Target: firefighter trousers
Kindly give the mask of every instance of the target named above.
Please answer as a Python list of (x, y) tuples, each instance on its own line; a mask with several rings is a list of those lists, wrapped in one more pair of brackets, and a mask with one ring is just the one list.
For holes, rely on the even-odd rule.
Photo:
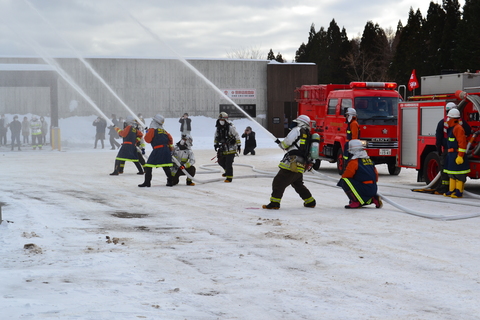
[(310, 191), (306, 187), (303, 182), (303, 173), (297, 173), (284, 169), (280, 169), (276, 176), (274, 178), (272, 184), (272, 191), (271, 198), (276, 199), (282, 199), (285, 190), (290, 184), (303, 200), (310, 198), (312, 195)]

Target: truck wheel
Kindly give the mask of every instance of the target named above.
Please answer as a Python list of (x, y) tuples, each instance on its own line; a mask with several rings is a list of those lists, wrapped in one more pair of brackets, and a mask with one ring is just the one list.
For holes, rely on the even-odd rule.
[(313, 164), (313, 169), (318, 171), (320, 167), (321, 163), (321, 160), (320, 159), (316, 159), (314, 165)]
[(339, 148), (337, 152), (336, 163), (337, 161), (337, 169), (339, 174), (342, 175), (345, 169), (345, 160), (343, 156), (343, 152), (342, 148)]
[[(423, 174), (424, 180), (428, 186), (433, 179), (434, 179), (440, 170), (441, 166), (440, 163), (440, 157), (436, 151), (431, 151), (427, 156), (424, 162), (423, 167)], [(436, 188), (441, 183), (440, 179), (432, 188)]]
[(389, 174), (392, 175), (399, 175), (399, 174), (401, 171), (401, 167), (397, 167), (396, 164), (397, 163), (388, 163), (387, 165)]

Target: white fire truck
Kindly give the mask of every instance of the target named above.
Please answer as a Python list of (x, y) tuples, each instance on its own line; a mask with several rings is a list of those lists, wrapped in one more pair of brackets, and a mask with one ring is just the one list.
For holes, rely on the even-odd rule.
[(398, 167), (413, 168), (418, 170), (417, 181), (429, 184), (436, 176), (439, 171), (440, 157), (436, 149), (435, 135), (438, 122), (446, 116), (445, 109), (447, 102), (453, 102), (458, 105), (463, 121), (470, 125), (472, 133), (467, 139), (469, 143), (467, 154), (470, 162), (471, 172), (467, 175), (474, 180), (480, 178), (480, 135), (480, 73), (462, 73), (423, 77), (421, 79), (421, 86), (422, 94), (418, 96), (412, 96), (406, 101), (399, 103), (398, 136), (399, 141), (398, 160)]

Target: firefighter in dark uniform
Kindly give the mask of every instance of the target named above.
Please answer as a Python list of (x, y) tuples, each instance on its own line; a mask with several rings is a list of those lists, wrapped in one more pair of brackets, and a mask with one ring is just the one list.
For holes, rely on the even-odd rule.
[(462, 198), (467, 175), (470, 171), (470, 167), (468, 157), (464, 157), (466, 152), (467, 142), (465, 131), (460, 122), (460, 113), (458, 109), (451, 109), (447, 115), (447, 122), (448, 126), (447, 133), (447, 151), (448, 153), (446, 158), (444, 171), (449, 175), (449, 190), (443, 195), (455, 198)]
[(152, 169), (162, 167), (167, 178), (167, 182), (166, 186), (173, 187), (171, 169), (173, 165), (172, 160), (172, 152), (174, 148), (172, 136), (163, 128), (164, 117), (158, 113), (153, 119), (147, 132), (144, 139), (148, 143), (150, 143), (153, 149), (149, 156), (148, 160), (144, 166), (145, 170), (145, 179), (143, 183), (137, 186), (142, 187), (151, 187)]
[(218, 163), (225, 171), (223, 175), (226, 179), (223, 181), (227, 183), (232, 182), (233, 178), (233, 164), (235, 155), (241, 152), (241, 144), (240, 137), (234, 125), (228, 119), (228, 114), (225, 112), (221, 112), (216, 122), (216, 128), (214, 140), (214, 148), (217, 153)]
[[(443, 195), (449, 191), (449, 177), (447, 173), (443, 170), (445, 167), (445, 160), (448, 154), (447, 149), (447, 131), (448, 129), (447, 116), (446, 116), (438, 122), (436, 130), (436, 148), (440, 158), (439, 168), (441, 173), (440, 180), (441, 178), (441, 182), (433, 193)], [(466, 137), (470, 136), (471, 132), (471, 129), (467, 122), (461, 122), (463, 129), (464, 127)], [(452, 102), (448, 102), (445, 109), (447, 113), (454, 108), (458, 108), (456, 104)]]
[(118, 175), (123, 173), (125, 164), (126, 161), (133, 162), (138, 170), (138, 174), (143, 174), (143, 169), (139, 161), (136, 145), (138, 141), (142, 140), (143, 134), (141, 131), (137, 129), (134, 118), (132, 116), (128, 116), (124, 124), (125, 128), (123, 130), (117, 127), (115, 129), (119, 135), (119, 136), (123, 138), (123, 142), (118, 153), (115, 161), (115, 165), (114, 170), (110, 175)]
[(353, 139), (349, 143), (349, 153), (352, 155), (342, 176), (337, 185), (342, 188), (350, 200), (349, 204), (344, 207), (348, 209), (359, 208), (365, 205), (375, 204), (376, 208), (381, 208), (383, 205), (381, 200), (377, 193), (378, 173), (373, 162), (369, 157), (364, 148), (360, 140)]
[(287, 151), (284, 157), (281, 161), (279, 165), (280, 170), (274, 178), (272, 184), (272, 191), (269, 204), (261, 206), (265, 209), (279, 209), (281, 200), (286, 189), (290, 184), (303, 200), (305, 207), (315, 208), (316, 202), (311, 193), (303, 183), (303, 174), (309, 162), (308, 155), (309, 157), (310, 131), (310, 118), (305, 115), (301, 115), (293, 121), (298, 124), (289, 133), (282, 142), (276, 141), (282, 149)]

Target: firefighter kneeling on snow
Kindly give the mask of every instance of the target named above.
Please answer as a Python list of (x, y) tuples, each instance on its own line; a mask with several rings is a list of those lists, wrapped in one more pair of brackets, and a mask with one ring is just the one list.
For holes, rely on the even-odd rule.
[(344, 207), (348, 209), (359, 208), (365, 205), (374, 204), (376, 208), (380, 208), (383, 206), (382, 202), (377, 194), (378, 173), (373, 162), (369, 157), (364, 148), (360, 140), (355, 139), (349, 142), (349, 153), (352, 155), (344, 172), (340, 180), (336, 185), (342, 187), (342, 188), (350, 200), (349, 204)]
[[(173, 163), (172, 172), (172, 184), (175, 185), (179, 183), (179, 177), (186, 174), (182, 171), (185, 170), (191, 177), (195, 177), (196, 169), (193, 165), (195, 163), (195, 159), (194, 154), (191, 148), (193, 144), (193, 140), (189, 134), (182, 134), (181, 140), (177, 143), (173, 152), (173, 156), (177, 161)], [(190, 186), (194, 186), (195, 184), (190, 177), (187, 176), (186, 184)], [(181, 165), (177, 166), (177, 162)]]
[(279, 165), (280, 170), (272, 181), (272, 191), (269, 204), (261, 206), (265, 209), (279, 209), (282, 196), (287, 186), (291, 185), (304, 201), (304, 206), (312, 208), (316, 207), (316, 202), (309, 190), (305, 186), (303, 180), (303, 174), (307, 165), (310, 149), (310, 118), (305, 115), (300, 115), (295, 121), (298, 125), (292, 129), (282, 142), (276, 141), (282, 149), (287, 151)]
[(454, 198), (459, 198), (463, 197), (464, 185), (466, 181), (466, 176), (470, 171), (470, 165), (467, 157), (464, 157), (466, 151), (467, 143), (465, 131), (460, 123), (460, 113), (458, 109), (451, 109), (447, 115), (447, 122), (448, 126), (447, 133), (447, 149), (448, 153), (446, 158), (444, 172), (448, 174), (449, 178), (449, 191), (443, 195)]

